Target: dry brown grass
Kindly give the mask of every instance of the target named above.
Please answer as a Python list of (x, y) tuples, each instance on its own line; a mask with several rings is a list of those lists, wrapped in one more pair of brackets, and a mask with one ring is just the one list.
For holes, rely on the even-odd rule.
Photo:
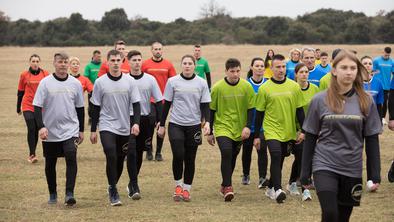
[[(115, 208), (109, 206), (106, 192), (105, 159), (100, 145), (91, 145), (87, 140), (80, 146), (78, 154), (78, 175), (75, 193), (77, 200), (77, 207), (67, 208), (62, 205), (65, 179), (65, 165), (63, 160), (58, 161), (58, 182), (59, 204), (55, 206), (47, 206), (48, 192), (44, 172), (44, 164), (41, 145), (38, 146), (39, 162), (35, 165), (28, 164), (26, 160), (28, 152), (26, 137), (26, 128), (22, 117), (15, 114), (17, 84), (19, 73), (28, 67), (27, 59), (33, 52), (42, 56), (42, 67), (51, 71), (54, 69), (51, 63), (54, 52), (61, 50), (80, 58), (83, 67), (90, 58), (93, 47), (52, 48), (36, 48), (4, 47), (0, 49), (1, 81), (0, 89), (2, 106), (0, 113), (0, 221), (46, 221), (50, 220), (63, 221), (113, 221), (171, 221), (175, 220), (204, 221), (320, 221), (320, 206), (313, 191), (313, 202), (303, 203), (297, 198), (288, 196), (285, 204), (279, 205), (265, 197), (263, 191), (257, 189), (257, 174), (256, 157), (254, 153), (251, 171), (251, 185), (247, 186), (240, 185), (241, 166), (240, 157), (233, 178), (233, 183), (237, 195), (232, 203), (224, 203), (218, 191), (221, 180), (220, 171), (220, 155), (217, 147), (211, 147), (205, 142), (200, 146), (197, 157), (196, 173), (192, 191), (193, 200), (189, 203), (174, 203), (171, 197), (173, 190), (173, 184), (171, 166), (171, 154), (167, 138), (164, 145), (164, 162), (144, 162), (139, 179), (143, 198), (139, 201), (129, 200), (126, 195), (127, 174), (125, 172), (119, 183), (120, 193), (124, 206)], [(364, 193), (361, 207), (355, 208), (351, 221), (394, 221), (394, 184), (387, 183), (387, 171), (394, 154), (393, 132), (389, 132), (386, 127), (381, 139), (382, 185), (377, 193), (372, 194)], [(290, 48), (299, 46), (265, 46), (243, 45), (233, 46), (213, 45), (203, 47), (203, 54), (209, 61), (212, 71), (214, 81), (223, 77), (224, 61), (229, 57), (239, 58), (243, 65), (242, 69), (245, 74), (250, 61), (255, 56), (264, 57), (268, 48), (273, 48), (276, 53), (282, 53), (286, 55)], [(359, 57), (366, 54), (373, 56), (379, 55), (384, 45), (348, 45), (344, 46), (322, 45), (318, 48), (330, 52), (337, 47), (357, 49)], [(164, 48), (165, 52), (164, 56), (172, 61), (178, 71), (181, 55), (192, 53), (192, 46), (169, 46)], [(289, 157), (284, 163), (283, 184), (288, 180), (290, 166), (293, 158)], [(141, 50), (146, 59), (149, 54), (149, 47), (127, 47)], [(96, 47), (105, 52), (111, 47)], [(90, 133), (85, 133), (86, 139)]]

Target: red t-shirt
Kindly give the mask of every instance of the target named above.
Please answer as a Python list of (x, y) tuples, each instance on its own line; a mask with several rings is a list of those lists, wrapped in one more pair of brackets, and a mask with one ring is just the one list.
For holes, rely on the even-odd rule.
[(93, 85), (87, 77), (80, 75), (74, 78), (77, 78), (79, 80), (82, 86), (84, 92), (87, 91), (88, 93), (92, 92), (93, 88)]
[[(98, 77), (99, 77), (109, 72), (109, 67), (107, 61), (106, 61), (102, 63), (100, 69), (98, 73)], [(127, 59), (124, 59), (122, 64), (121, 65), (121, 72), (124, 73), (130, 73), (130, 67), (129, 63)]]
[(18, 88), (18, 91), (24, 91), (24, 95), (22, 101), (22, 111), (30, 111), (34, 112), (34, 106), (32, 105), (35, 94), (38, 86), (41, 80), (47, 76), (48, 76), (48, 71), (42, 70), (36, 75), (34, 75), (28, 71), (28, 70), (21, 73), (20, 76)]
[(144, 61), (141, 68), (142, 72), (144, 72), (153, 75), (157, 81), (162, 93), (164, 93), (165, 87), (168, 79), (176, 75), (176, 71), (174, 67), (170, 61), (163, 59), (162, 60), (158, 62), (153, 60), (154, 59), (149, 59)]

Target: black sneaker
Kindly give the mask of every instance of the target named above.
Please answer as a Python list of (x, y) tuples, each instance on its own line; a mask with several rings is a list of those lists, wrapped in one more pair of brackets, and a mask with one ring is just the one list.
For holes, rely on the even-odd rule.
[(390, 168), (388, 172), (388, 178), (389, 182), (393, 183), (394, 181), (394, 162), (393, 160)]
[(146, 159), (149, 161), (152, 161), (153, 160), (153, 156), (152, 151), (147, 151), (146, 155)]
[(48, 204), (56, 204), (57, 202), (57, 193), (53, 193), (49, 195), (49, 197)]
[(259, 180), (258, 189), (262, 189), (267, 187), (269, 184), (269, 180), (265, 178), (260, 177)]
[(65, 198), (65, 205), (68, 206), (72, 206), (77, 203), (76, 202), (76, 201), (72, 192), (67, 192)]
[(244, 185), (249, 185), (250, 183), (250, 176), (248, 175), (244, 175), (243, 174), (241, 183)]
[(158, 161), (163, 161), (162, 154), (160, 153), (156, 153), (155, 156), (155, 160)]
[(133, 184), (133, 185), (129, 183), (128, 187), (127, 185), (128, 197), (134, 200), (138, 200), (142, 198), (141, 197), (140, 191), (138, 185), (139, 184)]
[(109, 194), (109, 198), (111, 206), (121, 206), (122, 204), (120, 200), (120, 198), (116, 187), (109, 186), (109, 190), (108, 188)]

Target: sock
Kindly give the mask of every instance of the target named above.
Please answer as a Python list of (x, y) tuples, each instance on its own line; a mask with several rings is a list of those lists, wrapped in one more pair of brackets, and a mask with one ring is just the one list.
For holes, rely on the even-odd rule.
[(176, 186), (180, 186), (183, 187), (183, 183), (182, 179), (178, 180), (175, 180), (175, 184)]
[(190, 192), (191, 188), (191, 185), (187, 184), (184, 184), (183, 189), (184, 190), (186, 190)]

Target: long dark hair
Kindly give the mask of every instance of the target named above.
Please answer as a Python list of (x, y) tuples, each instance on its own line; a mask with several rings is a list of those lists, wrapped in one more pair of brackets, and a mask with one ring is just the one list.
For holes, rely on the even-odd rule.
[[(264, 64), (264, 59), (263, 59), (260, 57), (256, 57), (252, 59), (250, 67), (251, 66), (253, 66), (256, 60), (257, 61), (263, 61)], [(247, 79), (249, 79), (252, 75), (253, 77), (253, 70), (250, 68), (247, 74)]]
[[(270, 59), (271, 61), (272, 59), (275, 54), (273, 50), (271, 49), (270, 48), (267, 52), (265, 59), (265, 61), (264, 65), (267, 69), (268, 68), (270, 67), (269, 63)], [(269, 56), (269, 52), (272, 52), (273, 53), (272, 57)]]

